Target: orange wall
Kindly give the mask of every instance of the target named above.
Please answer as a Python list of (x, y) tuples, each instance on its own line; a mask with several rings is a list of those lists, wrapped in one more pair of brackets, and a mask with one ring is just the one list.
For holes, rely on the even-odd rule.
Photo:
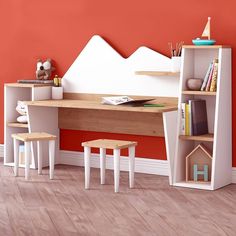
[[(34, 76), (36, 59), (50, 57), (56, 61), (57, 73), (63, 75), (93, 34), (99, 34), (106, 40), (119, 52), (126, 58), (140, 46), (145, 45), (168, 56), (168, 48), (167, 44), (169, 41), (176, 42), (183, 40), (187, 43), (191, 43), (191, 39), (200, 36), (208, 16), (212, 16), (212, 36), (216, 39), (218, 44), (225, 44), (233, 46), (233, 59), (236, 55), (236, 18), (235, 14), (236, 4), (234, 0), (221, 1), (217, 0), (207, 0), (203, 1), (189, 0), (168, 1), (154, 0), (121, 0), (117, 1), (105, 0), (96, 1), (88, 0), (43, 0), (39, 1), (9, 0), (0, 2), (0, 27), (1, 31), (0, 48), (0, 95), (0, 143), (3, 143), (3, 84), (7, 82), (13, 82), (21, 78), (30, 78)], [(144, 157), (165, 158), (164, 140), (160, 138), (113, 135), (89, 132), (61, 131), (62, 139), (61, 147), (71, 150), (80, 150), (79, 144), (81, 140), (97, 137), (106, 137), (132, 139), (137, 139), (140, 143), (137, 155)], [(236, 166), (236, 144), (235, 140), (236, 132), (233, 131), (233, 165)], [(235, 104), (236, 92), (233, 92), (233, 125), (234, 131), (236, 126), (235, 116), (236, 108)], [(151, 149), (147, 148), (153, 143), (157, 144)], [(236, 60), (233, 60), (233, 72), (236, 65)], [(233, 79), (233, 91), (235, 91), (236, 84)], [(235, 78), (235, 71), (232, 76)]]

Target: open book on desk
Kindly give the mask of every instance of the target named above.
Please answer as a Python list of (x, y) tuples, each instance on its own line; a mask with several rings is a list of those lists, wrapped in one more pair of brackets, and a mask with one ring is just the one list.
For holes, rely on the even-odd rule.
[(102, 104), (113, 105), (127, 105), (125, 104), (133, 105), (137, 105), (142, 104), (149, 101), (155, 100), (154, 98), (152, 99), (148, 98), (150, 99), (134, 99), (130, 97), (126, 96), (114, 96), (110, 97), (102, 97)]

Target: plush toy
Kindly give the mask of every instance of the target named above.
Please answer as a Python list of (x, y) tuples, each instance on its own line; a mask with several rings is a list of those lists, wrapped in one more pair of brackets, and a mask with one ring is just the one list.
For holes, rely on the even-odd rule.
[(36, 77), (36, 79), (41, 80), (49, 80), (51, 76), (52, 71), (56, 70), (55, 69), (52, 65), (51, 59), (47, 59), (44, 63), (40, 58), (37, 62)]
[(20, 123), (26, 123), (28, 122), (27, 115), (27, 108), (25, 104), (23, 103), (25, 102), (19, 101), (17, 103), (16, 111), (21, 115), (17, 117), (17, 121)]

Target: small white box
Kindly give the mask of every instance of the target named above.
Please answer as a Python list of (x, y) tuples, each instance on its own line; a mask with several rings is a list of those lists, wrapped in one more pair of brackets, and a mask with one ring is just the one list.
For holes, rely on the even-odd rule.
[(52, 87), (52, 99), (58, 100), (63, 99), (63, 87)]

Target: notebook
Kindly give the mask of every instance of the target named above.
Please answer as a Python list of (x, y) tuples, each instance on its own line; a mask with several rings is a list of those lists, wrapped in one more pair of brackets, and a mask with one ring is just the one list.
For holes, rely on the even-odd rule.
[(24, 79), (16, 81), (19, 83), (23, 83), (36, 84), (53, 84), (53, 80), (31, 80)]

